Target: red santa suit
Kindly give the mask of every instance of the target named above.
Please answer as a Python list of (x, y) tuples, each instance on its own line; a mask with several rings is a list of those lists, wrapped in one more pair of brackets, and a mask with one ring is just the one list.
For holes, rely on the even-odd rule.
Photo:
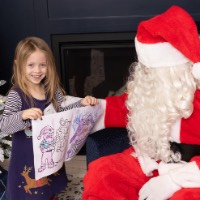
[[(200, 121), (200, 90), (196, 90), (193, 102), (194, 110), (190, 118), (178, 120), (172, 127), (170, 137), (170, 146), (174, 152), (179, 151), (182, 159), (187, 162), (173, 163), (165, 163), (161, 161), (153, 159), (143, 152), (138, 153), (140, 150), (137, 145), (117, 154), (103, 157), (94, 161), (89, 164), (88, 171), (84, 179), (84, 185), (83, 200), (141, 200), (160, 200), (171, 199), (175, 200), (186, 199), (194, 200), (200, 199), (200, 127), (198, 121)], [(135, 46), (139, 63), (138, 66), (140, 71), (134, 74), (135, 82), (143, 83), (141, 74), (145, 67), (153, 69), (159, 68), (158, 71), (164, 68), (174, 68), (182, 66), (189, 67), (190, 62), (192, 64), (191, 71), (185, 71), (191, 79), (200, 80), (200, 46), (199, 37), (196, 25), (191, 16), (183, 9), (177, 6), (172, 6), (167, 11), (148, 20), (141, 22), (138, 27), (137, 34), (135, 38)], [(126, 127), (127, 117), (127, 110), (125, 104), (126, 95), (118, 97), (108, 97), (104, 103), (105, 107), (105, 121), (101, 120), (98, 125), (105, 125), (105, 127)], [(152, 72), (158, 70), (146, 70), (146, 73), (151, 72), (149, 78), (153, 77)], [(183, 77), (179, 82), (187, 84)], [(164, 81), (156, 82), (153, 83), (164, 83)], [(129, 86), (134, 83), (133, 80)], [(173, 76), (169, 76), (173, 80)], [(130, 88), (127, 89), (131, 92)]]
[[(83, 200), (120, 200), (124, 199), (131, 200), (135, 200), (139, 198), (138, 193), (144, 184), (153, 177), (159, 176), (158, 165), (154, 165), (154, 163), (146, 159), (146, 166), (142, 166), (143, 164), (138, 158), (134, 158), (131, 154), (135, 151), (132, 146), (121, 153), (118, 153), (113, 155), (105, 156), (90, 163), (85, 177), (84, 178), (84, 185)], [(171, 135), (174, 142), (182, 144), (189, 144), (188, 148), (193, 147), (189, 145), (197, 145), (195, 147), (200, 148), (200, 127), (198, 121), (200, 121), (200, 90), (196, 90), (193, 103), (194, 107), (193, 114), (187, 119), (182, 119), (177, 122), (172, 129)], [(125, 106), (125, 101), (127, 96), (124, 94), (121, 96), (114, 96), (106, 98), (105, 105), (104, 125), (100, 124), (106, 127), (126, 127), (127, 117), (127, 110)], [(176, 191), (170, 199), (174, 200), (187, 199), (194, 200), (200, 199), (200, 188), (186, 188), (180, 187), (180, 189)], [(194, 161), (196, 166), (200, 167), (200, 150), (198, 156), (198, 152), (192, 152), (191, 155), (193, 155), (189, 160), (189, 162)], [(158, 186), (158, 190), (162, 187), (167, 187), (164, 185)], [(184, 176), (185, 171), (180, 174)], [(199, 177), (199, 172), (197, 172), (197, 177)], [(150, 172), (148, 176), (146, 171)], [(187, 147), (183, 150), (186, 151)], [(190, 148), (188, 152), (190, 153)]]

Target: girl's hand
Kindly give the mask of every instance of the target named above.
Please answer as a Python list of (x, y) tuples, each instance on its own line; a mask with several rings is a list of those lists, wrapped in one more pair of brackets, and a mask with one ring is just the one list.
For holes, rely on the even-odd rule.
[(85, 106), (91, 105), (92, 106), (98, 104), (98, 99), (94, 98), (96, 97), (89, 96), (87, 96), (81, 100), (81, 103)]
[(43, 113), (39, 108), (29, 108), (31, 109), (24, 110), (22, 114), (22, 119), (25, 120), (29, 119), (34, 120), (41, 118)]

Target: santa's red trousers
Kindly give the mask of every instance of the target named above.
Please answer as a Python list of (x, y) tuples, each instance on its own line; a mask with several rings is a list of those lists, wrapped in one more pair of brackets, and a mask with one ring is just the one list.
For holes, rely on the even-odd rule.
[[(121, 153), (103, 157), (94, 161), (90, 163), (88, 167), (88, 171), (84, 178), (84, 190), (82, 198), (84, 200), (137, 200), (139, 191), (141, 188), (149, 179), (142, 171), (137, 159), (129, 154), (134, 150), (130, 148)], [(176, 192), (169, 200), (200, 200), (200, 189), (191, 188), (193, 189), (182, 189)], [(154, 176), (157, 176), (157, 171), (154, 171)], [(159, 187), (165, 187), (164, 186)]]

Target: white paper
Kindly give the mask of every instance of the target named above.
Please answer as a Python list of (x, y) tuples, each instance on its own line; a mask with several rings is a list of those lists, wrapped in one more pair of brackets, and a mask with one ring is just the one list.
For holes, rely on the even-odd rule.
[(54, 173), (58, 171), (62, 166), (64, 161), (67, 161), (73, 158), (79, 151), (86, 141), (87, 137), (90, 133), (96, 122), (103, 113), (103, 108), (101, 103), (94, 106), (87, 106), (78, 108), (74, 108), (70, 110), (58, 113), (55, 113), (43, 116), (41, 120), (32, 120), (32, 126), (33, 148), (34, 156), (35, 178), (36, 180)]

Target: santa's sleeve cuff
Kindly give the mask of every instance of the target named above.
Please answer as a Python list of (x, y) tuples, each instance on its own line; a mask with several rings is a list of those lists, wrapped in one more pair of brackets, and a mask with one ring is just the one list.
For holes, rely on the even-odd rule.
[(105, 127), (126, 127), (127, 121), (127, 115), (128, 111), (125, 104), (127, 98), (127, 94), (125, 93), (120, 96), (110, 96), (106, 98), (106, 105), (105, 122)]
[(127, 94), (124, 94), (120, 96), (110, 96), (105, 99), (99, 99), (100, 103), (101, 103), (104, 110), (103, 114), (101, 116), (97, 122), (96, 122), (94, 127), (91, 132), (92, 133), (105, 128), (114, 127), (126, 127), (127, 121), (127, 115), (128, 111), (125, 105), (125, 102), (127, 98)]

